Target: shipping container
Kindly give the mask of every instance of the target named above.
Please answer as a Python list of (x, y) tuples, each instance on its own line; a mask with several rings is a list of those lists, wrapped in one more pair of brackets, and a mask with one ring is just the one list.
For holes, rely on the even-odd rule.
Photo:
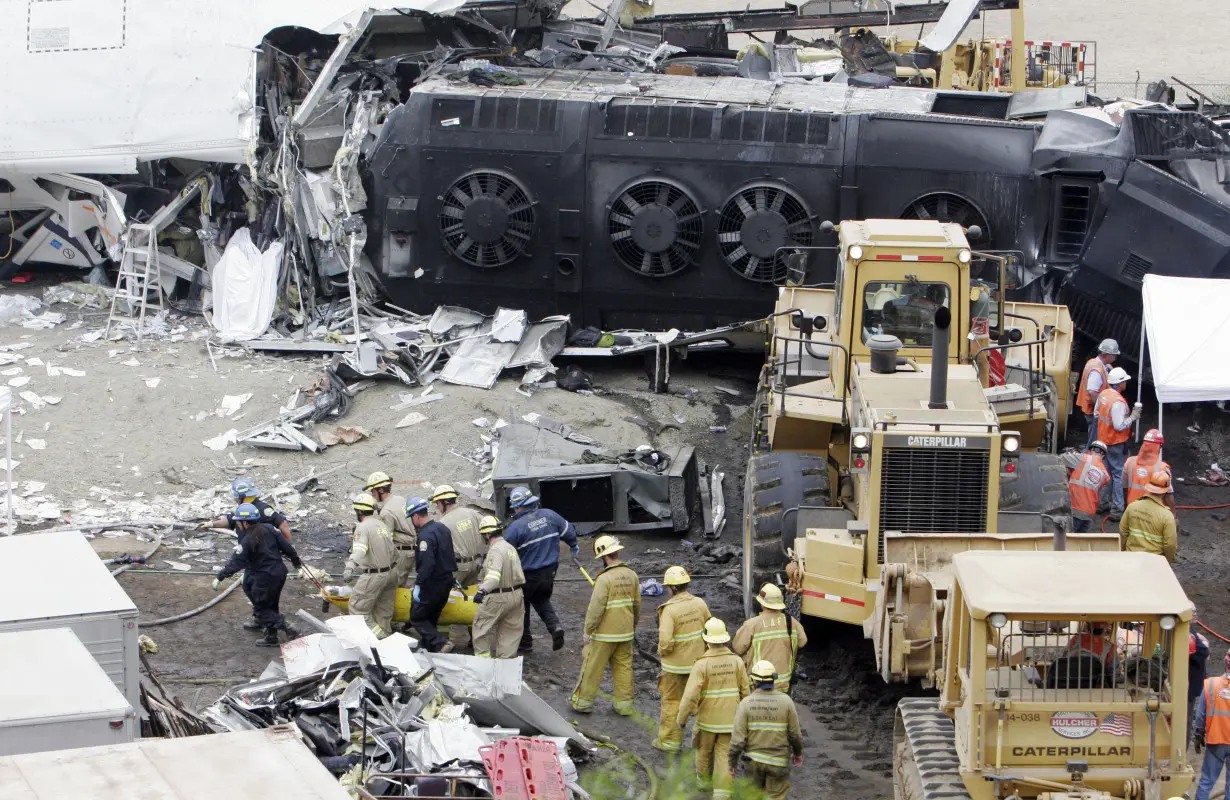
[(139, 690), (137, 608), (81, 533), (57, 532), (0, 537), (0, 563), (7, 565), (5, 580), (5, 601), (0, 606), (0, 633), (5, 632), (67, 627), (72, 630), (135, 709), (140, 709)]
[(132, 706), (73, 632), (66, 628), (0, 633), (0, 756), (133, 742), (139, 734), (139, 726)]

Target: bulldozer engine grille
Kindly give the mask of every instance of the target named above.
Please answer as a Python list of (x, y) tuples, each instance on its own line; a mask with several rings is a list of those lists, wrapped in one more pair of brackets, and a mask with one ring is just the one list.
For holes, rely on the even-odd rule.
[(910, 533), (967, 533), (986, 532), (990, 451), (984, 450), (904, 448), (885, 448), (882, 458), (882, 479), (880, 495), (880, 530)]

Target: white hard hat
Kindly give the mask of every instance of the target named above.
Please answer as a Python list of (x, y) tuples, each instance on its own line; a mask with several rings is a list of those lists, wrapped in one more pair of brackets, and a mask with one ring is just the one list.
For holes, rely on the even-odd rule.
[(1115, 367), (1110, 372), (1107, 379), (1110, 385), (1117, 385), (1131, 380), (1131, 376), (1122, 367)]
[(1118, 344), (1116, 340), (1108, 338), (1102, 341), (1098, 348), (1099, 353), (1108, 355), (1119, 356), (1120, 352)]

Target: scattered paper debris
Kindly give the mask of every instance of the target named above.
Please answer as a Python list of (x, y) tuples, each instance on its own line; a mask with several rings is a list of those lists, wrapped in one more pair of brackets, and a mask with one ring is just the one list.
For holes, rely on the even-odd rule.
[(121, 362), (124, 366), (135, 367), (140, 366), (140, 362), (134, 357), (132, 357), (125, 361)]
[(172, 569), (178, 571), (189, 571), (192, 569), (191, 565), (180, 562), (168, 560), (164, 560), (163, 563), (167, 564)]
[(26, 439), (25, 442), (30, 448), (37, 451), (43, 451), (46, 447), (46, 441), (41, 439)]
[(352, 444), (366, 438), (370, 437), (371, 432), (359, 426), (339, 426), (333, 430), (321, 432), (317, 437), (321, 444), (328, 446), (340, 444)]
[(17, 388), (26, 385), (32, 379), (28, 376), (22, 376), (13, 378), (8, 381), (8, 385)]
[(238, 429), (230, 429), (224, 433), (202, 442), (208, 448), (215, 451), (221, 451), (226, 449), (230, 445), (236, 443), (238, 434)]
[(241, 395), (225, 395), (222, 400), (220, 405), (214, 415), (221, 417), (231, 417), (247, 402), (253, 397), (253, 393), (246, 393)]
[(73, 377), (86, 377), (86, 371), (65, 367), (61, 367), (60, 369), (63, 374)]
[(20, 375), (24, 371), (22, 367), (13, 367), (5, 370), (0, 370), (0, 375), (9, 376)]
[(472, 424), (477, 427), (482, 428), (486, 428), (490, 427), (490, 421), (485, 417), (480, 417), (472, 420)]
[(423, 413), (411, 411), (397, 423), (395, 427), (398, 428), (403, 428), (415, 425), (425, 421), (427, 418)]
[(39, 357), (34, 357), (26, 360), (26, 364), (31, 367), (40, 366), (44, 366), (44, 362)]
[(59, 396), (45, 396), (41, 399), (49, 405), (58, 405), (63, 399)]
[(153, 378), (151, 379), (147, 379), (144, 381), (146, 386), (149, 388), (156, 388), (160, 382), (160, 378)]

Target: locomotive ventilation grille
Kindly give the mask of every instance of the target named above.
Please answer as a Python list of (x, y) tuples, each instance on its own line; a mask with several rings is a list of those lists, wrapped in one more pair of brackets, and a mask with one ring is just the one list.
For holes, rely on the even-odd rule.
[(990, 453), (986, 450), (906, 448), (885, 448), (882, 457), (882, 480), (880, 494), (880, 530), (908, 533), (977, 533), (986, 531)]
[(475, 171), (462, 176), (440, 197), (439, 229), (445, 248), (462, 261), (473, 266), (488, 268), (506, 265), (525, 253), (533, 235), (535, 220), (534, 205), (527, 191), (515, 178), (497, 171)]
[(675, 274), (696, 263), (703, 235), (703, 219), (698, 205), (683, 187), (671, 182), (656, 180), (645, 180), (633, 184), (619, 194), (609, 208), (607, 219), (608, 234), (617, 260), (632, 271), (647, 277), (663, 277)]
[(812, 244), (812, 229), (810, 216), (800, 198), (783, 187), (766, 184), (748, 187), (734, 194), (723, 206), (718, 220), (718, 242), (723, 258), (735, 271), (748, 280), (767, 283), (781, 283), (786, 277), (785, 247), (805, 247)]

